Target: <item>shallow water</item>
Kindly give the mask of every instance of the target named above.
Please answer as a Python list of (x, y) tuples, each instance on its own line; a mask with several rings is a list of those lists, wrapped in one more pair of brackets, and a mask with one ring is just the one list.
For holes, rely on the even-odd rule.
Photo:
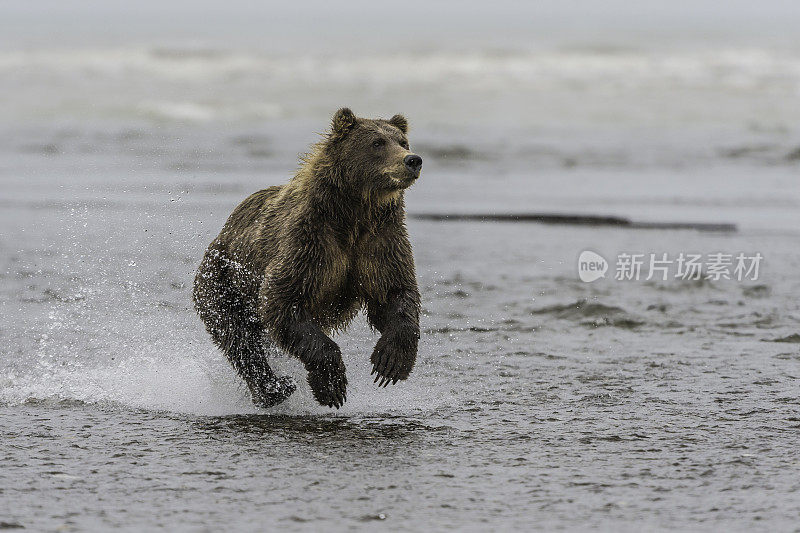
[[(3, 520), (36, 529), (169, 527), (179, 529), (316, 527), (334, 520), (337, 528), (383, 523), (394, 528), (559, 527), (737, 529), (760, 523), (787, 530), (797, 524), (797, 436), (800, 425), (797, 278), (800, 251), (795, 234), (750, 229), (734, 235), (510, 224), (410, 222), (424, 306), (420, 360), (409, 382), (378, 390), (369, 379), (368, 355), (376, 339), (361, 320), (340, 338), (351, 383), (347, 405), (335, 412), (314, 405), (297, 363), (280, 359), (277, 366), (297, 377), (302, 386), (288, 402), (267, 412), (252, 407), (242, 386), (210, 342), (190, 307), (191, 274), (211, 233), (215, 232), (240, 193), (190, 193), (173, 202), (167, 193), (131, 186), (127, 193), (109, 193), (107, 201), (37, 204), (35, 183), (14, 189), (33, 201), (3, 208), (3, 226), (14, 228), (3, 241), (4, 346), (1, 385)], [(587, 247), (611, 257), (620, 251), (758, 250), (766, 257), (761, 280), (752, 283), (578, 281), (576, 255)]]
[[(188, 43), (149, 36), (115, 43), (60, 46), (31, 35), (33, 46), (0, 50), (0, 93), (13, 96), (14, 105), (0, 107), (0, 470), (0, 523), (41, 530), (367, 529), (413, 529), (792, 530), (800, 522), (797, 444), (800, 428), (800, 188), (798, 184), (800, 57), (796, 47), (753, 41), (650, 47), (647, 39), (617, 47), (610, 29), (604, 40), (536, 44), (517, 37), (512, 46), (421, 46), (412, 50), (370, 49), (354, 56), (329, 50), (279, 50), (230, 42)], [(422, 178), (406, 195), (410, 213), (516, 211), (618, 215), (641, 221), (731, 222), (740, 228), (732, 233), (409, 220), (423, 302), (422, 335), (418, 364), (409, 381), (381, 390), (371, 383), (368, 358), (377, 339), (361, 317), (337, 340), (343, 348), (350, 386), (346, 405), (336, 412), (314, 404), (298, 362), (278, 357), (274, 366), (298, 379), (299, 389), (286, 403), (270, 410), (258, 410), (191, 310), (190, 285), (203, 252), (235, 205), (251, 192), (286, 180), (304, 150), (341, 104), (363, 115), (408, 114), (412, 145), (426, 160)], [(615, 281), (614, 258), (622, 253), (761, 253), (764, 257), (758, 281)], [(612, 262), (605, 279), (586, 284), (577, 277), (578, 255), (588, 249)], [(416, 76), (398, 81), (396, 73), (414, 67)]]

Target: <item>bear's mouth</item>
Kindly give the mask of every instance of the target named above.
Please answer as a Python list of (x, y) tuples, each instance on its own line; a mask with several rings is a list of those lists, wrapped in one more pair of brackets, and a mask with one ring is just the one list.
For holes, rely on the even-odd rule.
[(397, 184), (399, 188), (405, 189), (411, 186), (416, 180), (416, 176), (408, 176), (401, 178), (393, 178), (393, 181)]
[(406, 170), (406, 171), (390, 173), (386, 175), (394, 186), (394, 188), (401, 189), (405, 189), (409, 187), (418, 179), (419, 175), (418, 173), (413, 173)]
[(406, 167), (395, 167), (384, 170), (381, 175), (378, 186), (386, 189), (398, 191), (409, 188), (418, 178), (420, 173), (418, 172), (413, 172)]

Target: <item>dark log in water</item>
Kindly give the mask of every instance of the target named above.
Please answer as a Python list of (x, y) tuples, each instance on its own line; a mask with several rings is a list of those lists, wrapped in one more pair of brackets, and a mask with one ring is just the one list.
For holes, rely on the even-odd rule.
[(547, 224), (600, 226), (613, 226), (637, 229), (688, 229), (701, 231), (722, 232), (737, 232), (737, 225), (730, 223), (670, 222), (636, 222), (624, 217), (608, 216), (562, 214), (524, 213), (477, 213), (473, 214), (443, 213), (410, 213), (409, 217), (421, 220), (442, 221), (470, 221), (493, 222), (531, 222)]

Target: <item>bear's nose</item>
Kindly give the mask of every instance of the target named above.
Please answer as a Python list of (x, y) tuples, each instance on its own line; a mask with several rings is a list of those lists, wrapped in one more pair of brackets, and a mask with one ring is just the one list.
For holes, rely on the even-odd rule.
[(422, 159), (419, 155), (412, 154), (405, 156), (404, 161), (405, 166), (415, 174), (419, 172), (422, 166)]

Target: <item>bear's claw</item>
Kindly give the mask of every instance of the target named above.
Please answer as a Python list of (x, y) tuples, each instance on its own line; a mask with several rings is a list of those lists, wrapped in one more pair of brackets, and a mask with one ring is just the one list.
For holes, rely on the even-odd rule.
[(416, 343), (411, 343), (400, 335), (390, 333), (382, 335), (376, 345), (371, 358), (373, 366), (371, 374), (377, 374), (374, 381), (380, 387), (385, 387), (407, 378), (413, 368), (416, 356)]
[(268, 384), (263, 384), (256, 390), (251, 390), (254, 404), (262, 408), (267, 408), (275, 406), (281, 403), (294, 393), (297, 387), (295, 380), (290, 376), (282, 376), (277, 378), (272, 382)]
[(347, 380), (345, 367), (340, 355), (338, 358), (331, 358), (316, 364), (308, 371), (308, 382), (310, 387), (317, 402), (324, 406), (339, 408), (346, 402), (346, 392)]

